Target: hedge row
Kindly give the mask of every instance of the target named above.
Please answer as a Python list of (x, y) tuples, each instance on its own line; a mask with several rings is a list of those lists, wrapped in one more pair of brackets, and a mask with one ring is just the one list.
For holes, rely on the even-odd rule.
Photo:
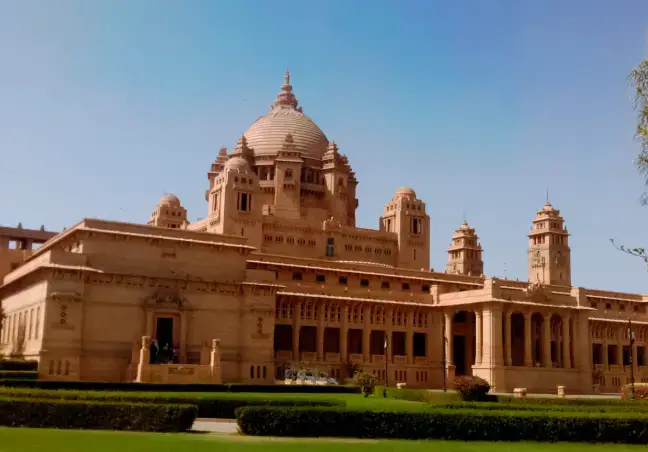
[(474, 409), (482, 411), (525, 411), (548, 412), (574, 412), (605, 413), (635, 412), (648, 414), (648, 404), (605, 404), (601, 405), (577, 404), (572, 405), (566, 404), (533, 404), (532, 401), (529, 403), (500, 403), (478, 402), (456, 402), (434, 405), (433, 407), (453, 409)]
[(28, 371), (0, 370), (0, 379), (23, 380), (36, 380), (38, 377), (38, 371)]
[(0, 371), (30, 371), (34, 372), (38, 370), (38, 361), (32, 360), (4, 359), (6, 360), (0, 360)]
[(130, 391), (183, 392), (249, 392), (272, 393), (305, 393), (328, 394), (360, 394), (360, 388), (353, 386), (323, 385), (258, 385), (236, 384), (190, 384), (184, 385), (174, 384), (141, 383), (127, 382), (99, 382), (77, 381), (53, 381), (41, 380), (29, 381), (13, 379), (0, 380), (0, 386), (46, 389), (87, 390), (118, 391)]
[(637, 401), (633, 401), (617, 399), (599, 398), (568, 398), (546, 397), (538, 397), (518, 398), (507, 396), (498, 396), (499, 403), (526, 405), (563, 405), (586, 406), (596, 406), (609, 405), (613, 406), (626, 405), (636, 406)]
[(16, 399), (60, 400), (109, 403), (169, 404), (174, 405), (194, 405), (197, 409), (197, 416), (203, 418), (235, 419), (235, 409), (248, 406), (312, 407), (322, 407), (345, 406), (344, 401), (332, 400), (314, 400), (294, 398), (276, 398), (245, 397), (245, 394), (219, 394), (215, 397), (208, 394), (181, 394), (145, 393), (90, 392), (53, 390), (30, 390), (18, 389), (13, 391), (5, 389), (0, 389), (0, 397), (7, 396)]
[(189, 405), (174, 405), (152, 404), (92, 402), (87, 401), (45, 400), (0, 398), (0, 425), (15, 427), (77, 429), (122, 430), (130, 430), (156, 432), (184, 432), (191, 428), (195, 420), (197, 411), (196, 407)]
[(382, 438), (403, 439), (437, 439), (481, 441), (543, 441), (600, 442), (648, 444), (648, 416), (630, 413), (615, 414), (582, 413), (500, 412), (441, 408), (422, 412), (376, 412), (326, 408), (291, 408), (247, 407), (237, 410), (237, 421), (239, 428), (244, 434), (264, 436)]

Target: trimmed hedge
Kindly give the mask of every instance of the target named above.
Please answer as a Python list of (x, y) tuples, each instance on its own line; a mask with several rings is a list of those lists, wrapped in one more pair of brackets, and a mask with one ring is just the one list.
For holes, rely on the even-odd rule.
[(327, 408), (290, 408), (246, 407), (237, 410), (237, 421), (239, 428), (244, 434), (264, 436), (384, 438), (401, 439), (437, 439), (473, 441), (532, 441), (553, 442), (558, 441), (648, 444), (648, 416), (630, 413), (614, 414), (573, 413), (505, 412), (434, 408), (423, 412), (376, 412)]
[(584, 406), (635, 406), (642, 401), (634, 401), (624, 400), (616, 398), (612, 399), (602, 398), (567, 398), (545, 397), (532, 397), (524, 398), (504, 397), (500, 396), (498, 399), (500, 403), (520, 405), (561, 405)]
[(142, 392), (146, 391), (165, 392), (242, 392), (269, 393), (301, 393), (324, 394), (360, 394), (360, 388), (355, 386), (319, 385), (284, 385), (280, 384), (272, 385), (222, 384), (189, 384), (185, 385), (175, 384), (142, 383), (128, 382), (99, 382), (77, 381), (51, 381), (43, 380), (29, 381), (13, 379), (0, 380), (0, 386), (42, 389), (83, 390), (120, 391), (133, 391)]
[(8, 360), (0, 360), (0, 371), (29, 371), (36, 372), (38, 369), (38, 361), (31, 360), (6, 359)]
[(25, 380), (36, 380), (38, 377), (38, 371), (16, 371), (0, 370), (0, 379)]
[(197, 411), (196, 407), (188, 405), (139, 404), (129, 403), (105, 403), (101, 402), (53, 400), (21, 399), (0, 398), (0, 425), (15, 427), (77, 429), (120, 430), (128, 430), (158, 432), (184, 432), (191, 428), (195, 420)]
[(332, 400), (315, 400), (291, 398), (265, 399), (257, 397), (247, 397), (243, 394), (238, 393), (229, 395), (225, 393), (211, 395), (207, 394), (177, 394), (143, 393), (89, 392), (56, 390), (28, 390), (20, 389), (13, 391), (0, 388), (0, 397), (6, 396), (16, 399), (58, 400), (110, 403), (131, 403), (185, 405), (194, 405), (197, 409), (197, 416), (203, 418), (235, 419), (235, 409), (248, 406), (308, 407), (324, 407), (345, 406), (344, 401)]
[(644, 413), (648, 414), (648, 404), (631, 404), (577, 405), (560, 404), (554, 405), (546, 404), (518, 403), (516, 404), (508, 403), (456, 402), (452, 403), (434, 405), (439, 408), (458, 409), (474, 409), (482, 411), (525, 411), (548, 412), (574, 412), (605, 413), (618, 413), (629, 412)]

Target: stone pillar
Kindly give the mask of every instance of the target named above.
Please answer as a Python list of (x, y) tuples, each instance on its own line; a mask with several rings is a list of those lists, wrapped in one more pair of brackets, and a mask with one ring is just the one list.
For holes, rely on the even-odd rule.
[(552, 368), (551, 351), (551, 323), (552, 313), (547, 313), (543, 320), (543, 331), (542, 338), (543, 344), (542, 348), (543, 356), (543, 365), (548, 368)]
[(444, 311), (445, 331), (444, 337), (445, 345), (445, 351), (446, 365), (449, 366), (453, 365), (453, 326), (452, 328), (453, 314)]
[(412, 365), (414, 361), (413, 352), (413, 345), (414, 323), (413, 319), (415, 311), (411, 310), (406, 311), (407, 318), (406, 341), (406, 348), (407, 364)]
[(533, 367), (532, 344), (532, 313), (530, 312), (524, 313), (524, 366), (529, 367)]
[(179, 355), (180, 363), (186, 363), (187, 358), (186, 354), (187, 350), (188, 335), (187, 318), (187, 313), (183, 310), (180, 315), (180, 334)]
[(609, 371), (609, 346), (608, 342), (607, 337), (604, 337), (602, 345), (602, 359), (604, 370), (605, 371)]
[(617, 333), (617, 365), (623, 366), (624, 362), (623, 361), (623, 348), (624, 344), (623, 335), (625, 324), (623, 327), (619, 327)]
[(476, 324), (475, 331), (475, 348), (476, 346), (475, 355), (475, 365), (479, 366), (482, 362), (482, 349), (483, 345), (482, 326), (482, 312), (480, 308), (475, 309), (475, 320)]
[(637, 376), (639, 367), (638, 368), (637, 357), (637, 346), (635, 342), (631, 347), (632, 364), (634, 369), (635, 377)]
[(482, 365), (488, 367), (502, 366), (503, 362), (503, 358), (502, 333), (501, 329), (502, 321), (502, 312), (497, 308), (490, 307), (483, 310), (483, 342)]
[(293, 316), (292, 339), (292, 355), (293, 361), (298, 361), (301, 359), (299, 346), (300, 338), (301, 311), (301, 302), (297, 298), (294, 302)]
[(349, 306), (345, 304), (342, 308), (341, 318), (340, 339), (340, 358), (342, 363), (348, 363), (348, 326)]
[(212, 339), (212, 347), (210, 355), (210, 364), (211, 384), (222, 384), (221, 373), (221, 368), (220, 343), (220, 339)]
[(148, 309), (146, 313), (145, 335), (149, 337), (149, 338), (153, 337), (154, 331), (154, 313), (152, 309)]
[(512, 319), (512, 312), (508, 310), (505, 314), (504, 325), (504, 332), (505, 336), (504, 340), (505, 344), (505, 366), (512, 366), (512, 327), (511, 323)]
[(325, 329), (325, 315), (326, 305), (323, 301), (318, 308), (319, 312), (318, 313), (317, 340), (317, 351), (318, 361), (323, 362), (326, 360), (324, 351)]
[(144, 382), (149, 382), (150, 372), (149, 358), (150, 356), (150, 336), (143, 336), (141, 342), (142, 345), (140, 350), (136, 381), (141, 383)]
[(370, 363), (370, 346), (371, 324), (371, 305), (366, 305), (363, 309), (363, 320), (362, 343), (362, 348), (363, 362), (366, 364)]
[(562, 334), (563, 364), (563, 368), (567, 369), (571, 368), (571, 352), (570, 354), (571, 347), (570, 347), (572, 339), (570, 333), (570, 317), (568, 314), (563, 317), (562, 322)]

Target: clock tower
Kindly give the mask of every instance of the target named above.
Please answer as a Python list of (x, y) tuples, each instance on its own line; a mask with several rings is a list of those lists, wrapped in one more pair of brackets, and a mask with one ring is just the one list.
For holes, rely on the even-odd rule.
[(541, 210), (537, 212), (529, 236), (528, 261), (528, 278), (530, 283), (539, 283), (547, 285), (554, 285), (571, 286), (571, 267), (570, 250), (568, 242), (569, 235), (563, 219), (560, 215), (560, 211), (555, 209), (548, 200)]

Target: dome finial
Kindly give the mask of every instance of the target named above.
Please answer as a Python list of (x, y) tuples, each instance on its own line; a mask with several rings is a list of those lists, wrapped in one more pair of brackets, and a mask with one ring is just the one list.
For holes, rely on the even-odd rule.
[(288, 69), (285, 70), (284, 79), (284, 85), (290, 85), (290, 73)]
[(292, 108), (297, 109), (298, 103), (297, 99), (292, 91), (292, 86), (290, 83), (290, 72), (286, 69), (284, 76), (284, 83), (281, 87), (281, 92), (277, 96), (274, 106), (287, 106)]

